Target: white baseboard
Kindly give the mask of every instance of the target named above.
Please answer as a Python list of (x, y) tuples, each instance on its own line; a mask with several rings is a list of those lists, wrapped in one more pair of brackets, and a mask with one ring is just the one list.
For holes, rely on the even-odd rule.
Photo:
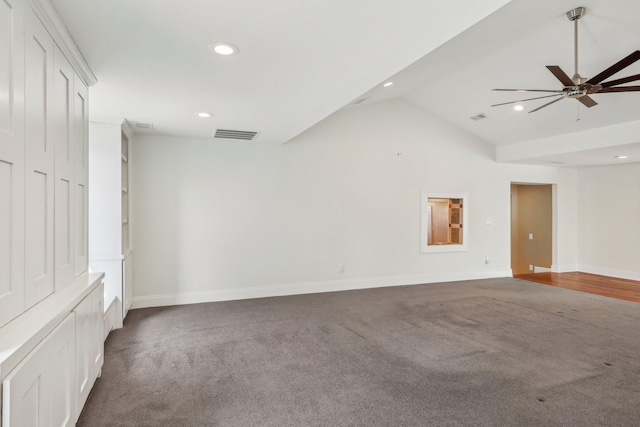
[(457, 272), (404, 276), (384, 277), (361, 279), (295, 283), (258, 287), (234, 289), (225, 289), (197, 292), (143, 296), (134, 297), (131, 308), (134, 309), (141, 308), (211, 302), (305, 294), (397, 286), (416, 285), (421, 284), (505, 277), (512, 277), (510, 268), (502, 270), (473, 272)]
[(618, 278), (632, 280), (640, 281), (640, 272), (636, 271), (621, 270), (595, 266), (585, 265), (580, 265), (578, 271), (587, 273), (600, 275)]
[(552, 265), (551, 267), (551, 271), (556, 273), (560, 273), (571, 272), (579, 271), (579, 267), (580, 266), (571, 264), (573, 265), (566, 264), (568, 265)]
[(550, 268), (542, 267), (538, 266), (534, 266), (534, 273), (552, 272), (552, 269)]

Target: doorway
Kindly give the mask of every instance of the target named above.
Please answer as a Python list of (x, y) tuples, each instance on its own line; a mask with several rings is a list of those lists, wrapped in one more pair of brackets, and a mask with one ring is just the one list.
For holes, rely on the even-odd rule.
[(551, 271), (552, 262), (553, 228), (553, 190), (551, 184), (529, 184), (511, 183), (511, 266), (513, 275), (524, 274), (536, 272)]

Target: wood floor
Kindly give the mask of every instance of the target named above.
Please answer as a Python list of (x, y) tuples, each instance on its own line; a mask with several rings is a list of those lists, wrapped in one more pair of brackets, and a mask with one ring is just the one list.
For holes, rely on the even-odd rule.
[(517, 275), (513, 277), (520, 279), (558, 287), (620, 299), (636, 302), (640, 302), (640, 282), (631, 280), (610, 277), (578, 272), (569, 272), (567, 273), (536, 273)]

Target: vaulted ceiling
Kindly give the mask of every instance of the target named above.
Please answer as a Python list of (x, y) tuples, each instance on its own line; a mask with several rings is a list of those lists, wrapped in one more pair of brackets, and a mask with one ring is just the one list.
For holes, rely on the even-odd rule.
[[(188, 2), (111, 0), (107, 1), (51, 0), (99, 81), (91, 90), (91, 115), (126, 118), (133, 121), (153, 124), (155, 133), (210, 138), (217, 128), (260, 132), (254, 143), (284, 143), (341, 108), (357, 108), (352, 102), (365, 99), (359, 106), (391, 98), (402, 98), (497, 146), (497, 160), (569, 166), (614, 163), (612, 153), (640, 152), (640, 92), (593, 95), (598, 104), (590, 109), (569, 98), (534, 113), (527, 113), (546, 100), (524, 102), (525, 110), (517, 113), (510, 105), (491, 108), (492, 104), (527, 98), (529, 94), (492, 92), (491, 88), (561, 89), (561, 84), (544, 66), (559, 65), (569, 76), (573, 74), (573, 24), (564, 16), (567, 10), (584, 5), (588, 11), (580, 21), (579, 71), (582, 76), (592, 76), (640, 47), (640, 28), (634, 20), (640, 15), (640, 2), (633, 0), (586, 0), (577, 5), (574, 0), (464, 0), (455, 2), (371, 0), (275, 1), (240, 0), (228, 1), (192, 0)], [(208, 45), (226, 41), (239, 47), (239, 54), (226, 57), (211, 53)], [(640, 73), (640, 62), (624, 70), (620, 76)], [(214, 116), (204, 120), (195, 114), (208, 111)], [(483, 112), (488, 118), (476, 121), (469, 118)], [(393, 86), (381, 86), (391, 79)]]

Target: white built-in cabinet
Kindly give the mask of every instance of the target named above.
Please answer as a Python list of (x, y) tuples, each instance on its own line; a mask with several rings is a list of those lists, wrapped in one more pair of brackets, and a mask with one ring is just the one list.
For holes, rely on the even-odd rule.
[(96, 118), (92, 117), (90, 121), (89, 156), (90, 171), (89, 180), (91, 191), (91, 198), (89, 206), (90, 227), (89, 232), (89, 264), (92, 271), (105, 271), (105, 307), (114, 311), (106, 316), (112, 316), (114, 328), (122, 327), (123, 321), (132, 302), (133, 252), (131, 241), (131, 184), (130, 180), (131, 156), (131, 141), (132, 133), (125, 119)]
[(69, 42), (56, 42), (51, 34), (57, 16), (47, 0), (0, 0), (0, 95), (0, 154), (0, 327), (72, 282), (88, 270), (88, 90), (84, 80), (70, 63), (60, 46), (70, 52)]
[(102, 326), (103, 296), (102, 274), (94, 274), (75, 281), (69, 287), (13, 321), (0, 330), (0, 354), (0, 375), (2, 379), (2, 427), (51, 426), (74, 426), (86, 401), (91, 388), (100, 374), (104, 358), (104, 346)]
[(103, 359), (103, 274), (88, 274), (88, 131), (88, 87), (97, 81), (71, 39), (49, 0), (0, 0), (0, 336), (1, 426), (74, 425), (95, 379), (99, 375)]

